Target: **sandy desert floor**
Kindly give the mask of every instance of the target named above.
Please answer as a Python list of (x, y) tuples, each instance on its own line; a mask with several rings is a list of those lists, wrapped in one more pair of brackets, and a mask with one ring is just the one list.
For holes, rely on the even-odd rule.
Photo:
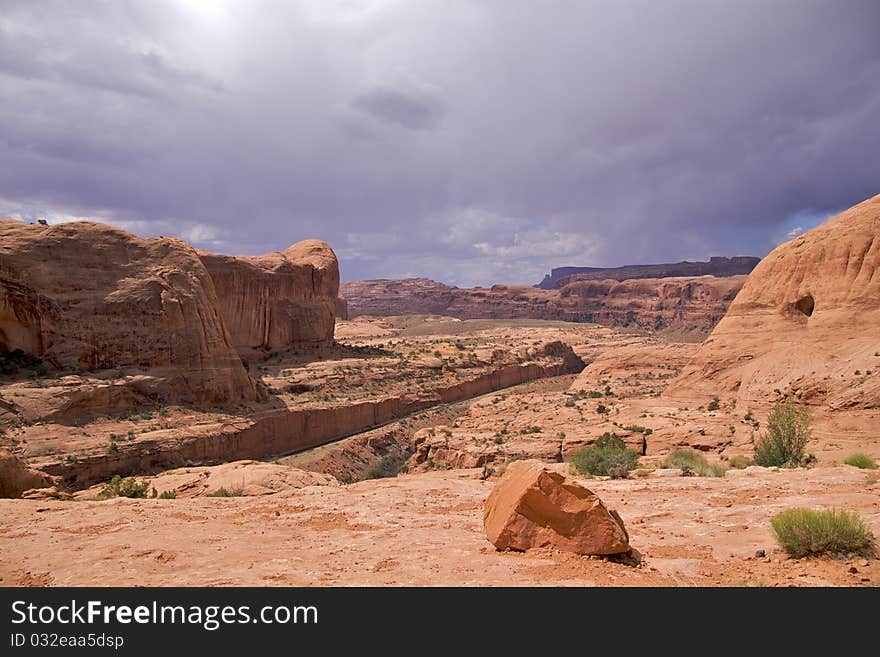
[[(723, 464), (730, 456), (749, 453), (752, 435), (764, 426), (769, 403), (741, 409), (722, 396), (719, 409), (708, 411), (704, 400), (669, 399), (662, 395), (668, 381), (695, 350), (695, 344), (596, 327), (549, 322), (465, 322), (423, 318), (341, 322), (338, 337), (357, 348), (381, 343), (397, 349), (441, 348), (455, 355), (458, 339), (477, 350), (482, 343), (523, 345), (561, 338), (590, 364), (581, 374), (545, 379), (422, 412), (375, 430), (271, 463), (241, 466), (256, 482), (236, 497), (199, 497), (190, 480), (206, 473), (184, 469), (150, 479), (160, 491), (178, 486), (178, 499), (93, 499), (100, 486), (75, 493), (75, 499), (0, 500), (0, 585), (20, 585), (403, 586), (875, 586), (880, 584), (880, 560), (845, 554), (798, 560), (788, 558), (777, 546), (770, 525), (771, 516), (790, 506), (855, 509), (880, 536), (880, 473), (841, 464), (843, 456), (856, 448), (878, 457), (877, 412), (814, 413), (813, 467), (788, 470), (761, 468), (731, 469), (722, 477), (683, 477), (680, 470), (663, 468), (663, 457), (673, 448), (685, 445), (700, 449), (710, 461)], [(581, 478), (581, 482), (619, 512), (644, 563), (637, 567), (553, 551), (497, 552), (482, 530), (482, 507), (505, 464), (515, 458), (541, 458), (570, 476), (569, 454), (607, 430), (640, 439), (635, 425), (652, 428), (640, 469), (630, 479)], [(399, 474), (340, 485), (325, 474), (350, 473), (354, 461), (361, 470), (391, 445), (410, 456), (421, 435), (428, 460), (400, 462)], [(371, 380), (381, 393), (381, 377)], [(611, 412), (597, 412), (599, 402)], [(332, 361), (319, 366), (332, 371)]]

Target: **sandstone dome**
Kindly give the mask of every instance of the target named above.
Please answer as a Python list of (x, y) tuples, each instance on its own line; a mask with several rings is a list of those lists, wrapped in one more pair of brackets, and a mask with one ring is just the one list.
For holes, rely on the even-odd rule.
[(823, 403), (833, 408), (880, 408), (880, 194), (850, 208), (820, 226), (774, 249), (753, 271), (725, 315), (668, 391), (672, 397), (696, 394), (703, 397), (732, 395), (744, 402), (769, 402), (791, 393), (805, 403)]

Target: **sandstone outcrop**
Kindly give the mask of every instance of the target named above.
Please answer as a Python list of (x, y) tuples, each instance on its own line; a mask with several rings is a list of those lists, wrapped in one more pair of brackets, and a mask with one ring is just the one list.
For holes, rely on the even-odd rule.
[(0, 351), (22, 350), (59, 369), (84, 370), (130, 367), (151, 368), (151, 376), (132, 394), (148, 401), (170, 400), (199, 403), (225, 403), (256, 399), (259, 394), (231, 343), (220, 313), (214, 285), (194, 249), (181, 240), (169, 238), (141, 239), (117, 228), (90, 222), (76, 222), (50, 226), (0, 219)]
[(33, 489), (50, 487), (54, 484), (55, 478), (41, 471), (29, 467), (16, 456), (4, 450), (0, 450), (0, 498), (18, 498), (26, 491)]
[(610, 268), (582, 267), (566, 267), (554, 268), (536, 287), (547, 289), (560, 288), (575, 280), (613, 280), (622, 281), (632, 279), (680, 277), (688, 277), (709, 275), (718, 277), (749, 274), (759, 262), (760, 258), (739, 256), (731, 258), (723, 257), (713, 257), (707, 262), (684, 262), (647, 265), (627, 265)]
[(742, 401), (769, 402), (790, 394), (807, 403), (821, 403), (834, 408), (880, 408), (880, 268), (880, 194), (845, 211), (819, 227), (776, 248), (754, 270), (724, 317), (670, 388), (671, 396), (733, 396)]
[[(160, 474), (136, 479), (147, 482), (151, 490), (155, 489), (158, 495), (172, 492), (176, 498), (186, 498), (218, 496), (244, 497), (268, 495), (288, 492), (308, 486), (338, 486), (339, 482), (331, 475), (308, 471), (289, 466), (250, 460), (240, 460), (213, 466), (195, 466), (165, 471)], [(95, 499), (104, 487), (100, 485), (75, 494), (77, 499)]]
[(341, 289), (348, 302), (348, 312), (351, 317), (362, 315), (384, 316), (414, 314), (437, 314), (463, 319), (512, 319), (525, 318), (596, 323), (608, 326), (637, 327), (655, 330), (670, 328), (707, 334), (721, 318), (745, 280), (745, 275), (721, 277), (707, 276), (683, 278), (576, 280), (558, 289), (544, 290), (533, 287), (496, 285), (489, 288), (458, 288), (427, 279), (382, 280), (342, 282)]
[(517, 461), (510, 464), (502, 478), (490, 494), (484, 505), (484, 529), (489, 540), (500, 550), (510, 549), (523, 551), (531, 548), (550, 547), (583, 555), (616, 555), (630, 552), (629, 539), (622, 520), (616, 512), (608, 510), (595, 494), (559, 473), (551, 470), (539, 461)]
[(207, 269), (217, 292), (220, 313), (236, 348), (246, 355), (253, 349), (288, 349), (298, 352), (318, 351), (332, 345), (338, 304), (339, 274), (336, 256), (328, 244), (319, 240), (306, 240), (295, 244), (284, 251), (257, 256), (230, 256), (199, 252), (199, 256)]

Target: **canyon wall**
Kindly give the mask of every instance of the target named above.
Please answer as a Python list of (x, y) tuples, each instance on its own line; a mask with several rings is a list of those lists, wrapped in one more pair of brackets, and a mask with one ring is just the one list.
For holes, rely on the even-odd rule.
[(139, 474), (191, 464), (212, 464), (236, 460), (273, 457), (313, 447), (379, 426), (390, 421), (439, 404), (459, 401), (536, 379), (578, 372), (585, 365), (567, 348), (566, 354), (555, 348), (549, 348), (550, 359), (543, 363), (531, 362), (505, 366), (464, 381), (412, 396), (406, 395), (336, 406), (295, 409), (274, 409), (231, 424), (198, 425), (183, 431), (176, 429), (161, 431), (132, 443), (120, 444), (117, 452), (82, 456), (73, 461), (39, 464), (43, 472), (62, 477), (65, 484), (75, 488), (81, 488), (107, 479), (116, 474)]
[(339, 286), (338, 262), (330, 246), (321, 240), (306, 240), (293, 245), (284, 251), (260, 256), (230, 256), (199, 252), (199, 256), (207, 269), (217, 292), (220, 312), (235, 347), (246, 356), (251, 349), (287, 349), (300, 352), (318, 351), (332, 346)]
[(259, 393), (231, 342), (220, 313), (213, 283), (194, 249), (181, 240), (169, 238), (141, 239), (117, 228), (90, 222), (75, 222), (51, 226), (0, 219), (0, 353), (19, 349), (43, 360), (53, 368), (70, 370), (105, 369), (125, 367), (152, 368), (151, 375), (140, 382), (139, 394), (151, 399), (199, 403), (224, 403), (258, 398)]
[(381, 280), (346, 282), (340, 286), (347, 301), (349, 316), (368, 315), (440, 314), (465, 319), (505, 319), (526, 318), (598, 323), (609, 326), (638, 327), (654, 329), (673, 328), (708, 333), (721, 318), (745, 280), (746, 276), (639, 279), (619, 281), (609, 279), (574, 281), (559, 289), (543, 290), (528, 286), (510, 286), (496, 285), (490, 288), (458, 288), (427, 279)]

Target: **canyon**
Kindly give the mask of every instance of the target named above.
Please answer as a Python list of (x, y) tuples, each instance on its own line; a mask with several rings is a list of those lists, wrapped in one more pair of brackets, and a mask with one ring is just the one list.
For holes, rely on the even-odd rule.
[(490, 288), (458, 288), (427, 279), (382, 280), (343, 282), (340, 287), (351, 318), (359, 315), (382, 316), (409, 314), (437, 314), (463, 319), (491, 318), (496, 319), (527, 318), (601, 324), (607, 326), (655, 331), (668, 330), (692, 334), (697, 337), (707, 334), (721, 318), (745, 281), (744, 274), (723, 277), (712, 276), (626, 279), (571, 280), (561, 287), (547, 290), (528, 286), (495, 285)]
[[(62, 283), (21, 266), (29, 241), (0, 261), (3, 274), (3, 347), (38, 355), (46, 369), (18, 355), (19, 370), (0, 377), (0, 470), (12, 499), (0, 499), (0, 532), (7, 548), (0, 556), (0, 583), (18, 585), (391, 585), (876, 586), (880, 581), (880, 560), (848, 552), (796, 560), (777, 547), (769, 520), (791, 506), (856, 510), (875, 534), (880, 530), (880, 480), (874, 471), (845, 463), (854, 451), (880, 457), (878, 245), (880, 241), (880, 200), (877, 195), (774, 250), (748, 275), (653, 278), (572, 278), (550, 290), (517, 286), (464, 290), (421, 279), (342, 284), (337, 295), (338, 267), (329, 247), (315, 240), (267, 257), (211, 256), (182, 244), (118, 236), (144, 280), (170, 278), (163, 299), (183, 298), (221, 339), (204, 345), (203, 364), (223, 353), (239, 364), (254, 395), (219, 404), (194, 398), (182, 382), (179, 395), (150, 398), (103, 392), (103, 405), (70, 403), (78, 394), (95, 401), (98, 389), (130, 390), (186, 361), (130, 361), (131, 346), (117, 345), (112, 368), (75, 369), (66, 364), (79, 335), (102, 335), (77, 308), (89, 300), (101, 320), (121, 322), (102, 303), (141, 288), (118, 274), (88, 292), (85, 276), (65, 298), (53, 287)], [(531, 520), (533, 491), (546, 486), (576, 514), (583, 510), (569, 493), (604, 514), (613, 554), (631, 548), (638, 557), (629, 562), (575, 554)], [(789, 396), (811, 411), (808, 468), (760, 467), (752, 463), (755, 439), (765, 432), (775, 405)], [(571, 463), (583, 448), (613, 435), (637, 455), (638, 465), (624, 479), (580, 474)], [(510, 515), (484, 526), (485, 505), (507, 474), (532, 473), (508, 506), (530, 521)], [(715, 467), (715, 476), (700, 476), (668, 461), (683, 447)], [(113, 476), (130, 477), (152, 493), (140, 498), (106, 497)], [(55, 228), (27, 226), (63, 253)], [(182, 283), (174, 264), (183, 262), (197, 273)], [(171, 306), (157, 303), (157, 326)], [(146, 250), (155, 263), (135, 257)]]

